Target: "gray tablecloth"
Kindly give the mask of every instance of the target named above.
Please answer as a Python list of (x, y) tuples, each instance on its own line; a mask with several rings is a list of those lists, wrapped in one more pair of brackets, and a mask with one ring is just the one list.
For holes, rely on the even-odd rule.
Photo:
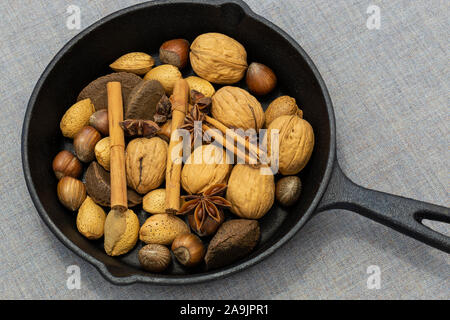
[[(257, 299), (352, 298), (435, 298), (450, 299), (450, 260), (448, 255), (352, 213), (344, 211), (326, 212), (315, 217), (289, 242), (269, 258), (256, 266), (226, 279), (210, 283), (180, 287), (140, 285), (117, 287), (105, 281), (94, 268), (62, 245), (41, 221), (26, 189), (21, 166), (20, 133), (27, 101), (38, 78), (55, 53), (71, 38), (80, 31), (66, 28), (67, 8), (71, 3), (81, 8), (81, 29), (112, 12), (139, 2), (131, 0), (90, 1), (4, 0), (0, 2), (0, 134), (0, 196), (2, 207), (0, 217), (0, 298), (35, 298), (204, 299), (253, 298)], [(340, 0), (289, 1), (251, 0), (249, 4), (254, 11), (278, 25), (298, 41), (313, 59), (327, 84), (334, 104), (337, 124), (338, 159), (345, 173), (357, 183), (367, 187), (442, 205), (449, 206), (449, 75), (449, 2), (445, 0), (404, 1)], [(70, 290), (66, 285), (69, 265), (79, 265), (81, 275), (81, 289)], [(379, 29), (369, 29), (366, 24), (370, 4), (379, 5), (381, 24)], [(377, 265), (381, 273), (380, 289), (369, 289), (367, 267)], [(433, 224), (435, 228), (448, 233), (450, 227)]]

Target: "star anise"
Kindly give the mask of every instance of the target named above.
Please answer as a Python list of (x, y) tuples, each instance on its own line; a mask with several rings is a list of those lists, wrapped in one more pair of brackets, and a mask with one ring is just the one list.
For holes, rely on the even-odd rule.
[(205, 97), (201, 92), (194, 90), (190, 90), (191, 101), (195, 107), (196, 104), (201, 112), (205, 113), (209, 113), (212, 102), (212, 99), (209, 97)]
[(125, 135), (130, 136), (136, 136), (151, 137), (155, 135), (161, 128), (154, 122), (150, 120), (128, 119), (119, 123), (119, 124), (124, 131)]
[(194, 144), (194, 140), (196, 136), (197, 136), (201, 138), (202, 131), (203, 132), (201, 124), (199, 125), (201, 126), (195, 126), (195, 121), (199, 121), (203, 122), (205, 118), (205, 113), (201, 112), (197, 104), (196, 104), (187, 115), (186, 115), (184, 124), (180, 127), (180, 129), (184, 129), (190, 132), (190, 138), (191, 146), (195, 145)]
[(212, 186), (202, 193), (202, 194), (182, 196), (185, 200), (188, 200), (180, 209), (177, 213), (177, 215), (191, 214), (193, 211), (195, 226), (198, 231), (203, 232), (202, 229), (209, 218), (220, 224), (222, 223), (224, 219), (222, 209), (231, 207), (231, 203), (221, 196), (225, 190), (227, 186), (226, 184), (218, 184)]
[(154, 121), (159, 124), (163, 124), (164, 123), (169, 119), (170, 119), (172, 115), (171, 111), (172, 107), (172, 105), (169, 98), (164, 94), (159, 101), (156, 106), (156, 112), (154, 115)]

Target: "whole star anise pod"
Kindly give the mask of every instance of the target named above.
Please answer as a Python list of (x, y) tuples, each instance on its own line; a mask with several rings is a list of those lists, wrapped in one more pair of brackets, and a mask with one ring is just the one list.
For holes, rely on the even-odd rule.
[(159, 124), (163, 124), (164, 123), (169, 119), (171, 118), (172, 114), (172, 105), (169, 98), (164, 94), (159, 101), (156, 106), (156, 112), (153, 117), (154, 117), (154, 121)]
[(180, 129), (184, 129), (190, 132), (190, 137), (191, 147), (193, 147), (196, 135), (200, 137), (203, 131), (201, 125), (196, 127), (195, 125), (195, 121), (198, 121), (203, 122), (205, 118), (205, 113), (201, 112), (198, 106), (199, 105), (194, 105), (190, 112), (186, 115), (184, 124), (180, 127)]
[(150, 120), (128, 119), (119, 123), (119, 124), (124, 131), (125, 135), (130, 136), (136, 136), (151, 137), (155, 135), (161, 128), (154, 122)]
[(191, 226), (200, 236), (209, 235), (215, 232), (220, 224), (224, 221), (224, 217), (222, 209), (231, 207), (231, 203), (221, 196), (225, 190), (227, 186), (226, 184), (218, 184), (212, 186), (202, 193), (197, 195), (193, 195), (181, 196), (186, 200), (188, 200), (180, 209), (177, 213), (177, 215), (191, 214), (188, 219)]

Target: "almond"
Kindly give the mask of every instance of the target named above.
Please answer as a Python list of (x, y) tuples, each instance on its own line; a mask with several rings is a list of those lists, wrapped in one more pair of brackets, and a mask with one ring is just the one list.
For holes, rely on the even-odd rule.
[(140, 75), (146, 74), (153, 67), (154, 63), (153, 58), (149, 55), (145, 53), (141, 52), (134, 52), (123, 55), (119, 58), (113, 62), (110, 66), (114, 71), (119, 72), (127, 72), (134, 73)]

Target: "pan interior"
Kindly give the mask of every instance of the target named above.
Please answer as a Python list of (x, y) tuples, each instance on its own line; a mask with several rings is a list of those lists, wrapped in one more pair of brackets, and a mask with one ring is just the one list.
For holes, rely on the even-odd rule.
[[(32, 110), (28, 114), (28, 130), (24, 132), (26, 159), (24, 166), (29, 169), (28, 183), (35, 202), (42, 216), (50, 221), (63, 236), (62, 241), (74, 244), (78, 253), (103, 263), (116, 278), (137, 274), (155, 278), (176, 274), (180, 278), (209, 273), (213, 276), (227, 269), (236, 268), (247, 260), (260, 256), (296, 226), (311, 206), (324, 177), (328, 161), (332, 154), (332, 123), (324, 94), (317, 78), (306, 60), (289, 39), (255, 16), (249, 15), (237, 4), (210, 5), (202, 3), (168, 3), (156, 5), (148, 5), (122, 11), (121, 15), (106, 18), (93, 28), (84, 32), (65, 47), (45, 74), (36, 90), (29, 106)], [(69, 141), (64, 140), (59, 129), (59, 121), (64, 113), (75, 101), (82, 88), (96, 78), (111, 72), (108, 65), (118, 57), (129, 52), (140, 51), (150, 53), (156, 58), (162, 42), (175, 38), (184, 38), (192, 42), (196, 36), (206, 32), (221, 32), (234, 38), (244, 45), (248, 54), (248, 62), (259, 62), (271, 66), (278, 78), (278, 86), (272, 93), (259, 99), (265, 109), (274, 98), (280, 95), (290, 95), (296, 99), (297, 103), (304, 112), (304, 118), (310, 122), (315, 131), (315, 148), (309, 164), (300, 174), (303, 186), (301, 198), (295, 206), (285, 209), (275, 205), (260, 221), (262, 234), (260, 243), (251, 256), (221, 270), (207, 272), (201, 267), (194, 270), (186, 270), (176, 263), (161, 276), (144, 272), (139, 266), (137, 255), (140, 244), (131, 252), (119, 258), (111, 258), (104, 253), (102, 240), (90, 241), (77, 232), (75, 222), (76, 214), (68, 211), (59, 203), (56, 193), (57, 181), (53, 174), (51, 166), (53, 157), (63, 148), (69, 148)], [(149, 216), (143, 211), (137, 210), (141, 223)], [(184, 77), (193, 74), (189, 66), (183, 73)], [(245, 87), (244, 81), (237, 85)]]

